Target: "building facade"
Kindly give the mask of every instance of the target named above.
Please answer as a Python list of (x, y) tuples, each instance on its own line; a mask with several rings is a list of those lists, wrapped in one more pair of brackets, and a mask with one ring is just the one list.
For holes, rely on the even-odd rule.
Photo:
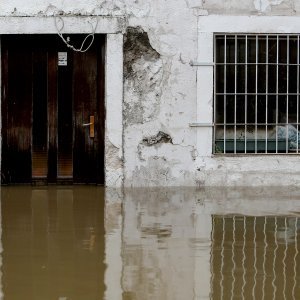
[(112, 1), (90, 0), (79, 3), (70, 3), (63, 1), (31, 1), (25, 4), (19, 0), (0, 4), (1, 64), (1, 124), (2, 128), (1, 175), (3, 183), (25, 182), (42, 179), (51, 182), (67, 179), (77, 182), (95, 182), (113, 186), (137, 187), (144, 186), (211, 186), (296, 185), (300, 184), (299, 141), (299, 62), (300, 58), (299, 25), (300, 1), (268, 0), (226, 1), (222, 0), (148, 1), (120, 0)]

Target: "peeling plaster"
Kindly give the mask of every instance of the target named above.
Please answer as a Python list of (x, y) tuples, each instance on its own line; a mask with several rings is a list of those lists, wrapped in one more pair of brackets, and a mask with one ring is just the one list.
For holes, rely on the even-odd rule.
[(262, 12), (264, 12), (270, 9), (271, 9), (272, 4), (274, 6), (279, 5), (285, 0), (254, 0), (254, 5), (256, 9)]
[(172, 143), (172, 139), (171, 136), (161, 131), (159, 131), (157, 135), (149, 137), (144, 138), (142, 142), (143, 145), (150, 146), (156, 145), (162, 143)]
[(121, 158), (121, 149), (120, 149), (112, 144), (110, 141), (106, 141), (106, 146), (105, 144), (106, 150), (105, 148), (106, 154), (106, 159), (109, 163), (109, 167), (112, 169), (116, 169), (123, 168), (123, 162)]
[(154, 135), (149, 137), (143, 138), (142, 143), (141, 141), (138, 145), (138, 151), (137, 149), (138, 156), (141, 161), (145, 161), (144, 153), (145, 147), (149, 147), (154, 146), (158, 147), (163, 144), (166, 143), (171, 143), (172, 145), (172, 140), (171, 136), (161, 131), (159, 131), (157, 135)]
[(137, 61), (143, 58), (144, 60), (153, 62), (159, 59), (160, 55), (151, 45), (147, 33), (140, 27), (132, 28), (134, 27), (128, 27), (125, 37), (124, 44), (124, 74), (125, 78), (130, 78), (135, 75), (132, 65)]
[(162, 92), (163, 76), (163, 63), (159, 53), (151, 46), (147, 33), (140, 27), (135, 28), (129, 27), (126, 33), (124, 43), (124, 67), (125, 87), (128, 96), (125, 97), (124, 106), (124, 120), (125, 124), (132, 124), (143, 123), (151, 120), (157, 116), (159, 112), (159, 104)]
[[(197, 149), (193, 145), (176, 144), (171, 140), (165, 139), (167, 140), (157, 142), (155, 141), (154, 143), (149, 145), (147, 142), (143, 142), (139, 143), (137, 147), (137, 151), (138, 157), (140, 161), (145, 162), (148, 157), (167, 157), (167, 159), (177, 163), (177, 165), (183, 163), (184, 161), (180, 160), (180, 156), (184, 153), (190, 153), (190, 158), (188, 155), (185, 159), (185, 167), (186, 167), (191, 163), (197, 159), (198, 155)], [(176, 153), (179, 155), (176, 157)], [(152, 150), (149, 149), (151, 146)]]

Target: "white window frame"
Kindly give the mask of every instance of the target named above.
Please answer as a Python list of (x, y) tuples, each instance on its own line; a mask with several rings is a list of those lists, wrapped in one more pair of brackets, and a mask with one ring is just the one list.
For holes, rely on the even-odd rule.
[(300, 34), (300, 18), (296, 16), (230, 16), (210, 15), (208, 16), (199, 16), (198, 23), (198, 50), (197, 63), (198, 67), (197, 72), (197, 123), (199, 126), (197, 133), (197, 147), (199, 156), (213, 156), (213, 125), (214, 119), (213, 114), (214, 92), (214, 34), (241, 34), (245, 33), (262, 34)]

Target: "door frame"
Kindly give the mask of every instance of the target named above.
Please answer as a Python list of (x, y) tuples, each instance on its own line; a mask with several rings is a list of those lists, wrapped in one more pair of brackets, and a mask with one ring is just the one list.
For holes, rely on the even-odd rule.
[[(80, 34), (90, 34), (92, 25), (95, 24), (95, 34), (106, 34), (105, 69), (105, 94), (104, 98), (105, 104), (105, 153), (104, 157), (105, 171), (105, 186), (110, 187), (122, 187), (124, 175), (123, 162), (123, 35), (125, 31), (125, 17), (87, 16), (63, 16), (64, 26), (62, 33), (69, 34), (73, 33)], [(2, 103), (1, 99), (2, 91), (2, 79), (1, 72), (2, 68), (1, 64), (2, 60), (1, 53), (1, 35), (14, 34), (57, 34), (57, 29), (55, 23), (55, 17), (0, 17), (0, 115), (3, 116), (1, 111)], [(2, 117), (0, 119), (0, 131), (1, 129), (0, 141), (1, 145), (0, 150), (0, 170), (1, 172), (2, 152)]]

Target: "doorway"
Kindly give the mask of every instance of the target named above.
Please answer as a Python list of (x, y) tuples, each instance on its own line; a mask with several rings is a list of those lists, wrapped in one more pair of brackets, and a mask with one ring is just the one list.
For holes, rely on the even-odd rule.
[[(84, 53), (75, 52), (67, 47), (57, 35), (8, 35), (1, 38), (2, 64), (2, 159), (1, 182), (5, 184), (42, 182), (47, 183), (104, 183), (104, 139), (105, 135), (104, 72), (105, 35), (95, 35), (95, 39), (90, 49)], [(79, 48), (86, 35), (69, 35), (70, 43)]]

